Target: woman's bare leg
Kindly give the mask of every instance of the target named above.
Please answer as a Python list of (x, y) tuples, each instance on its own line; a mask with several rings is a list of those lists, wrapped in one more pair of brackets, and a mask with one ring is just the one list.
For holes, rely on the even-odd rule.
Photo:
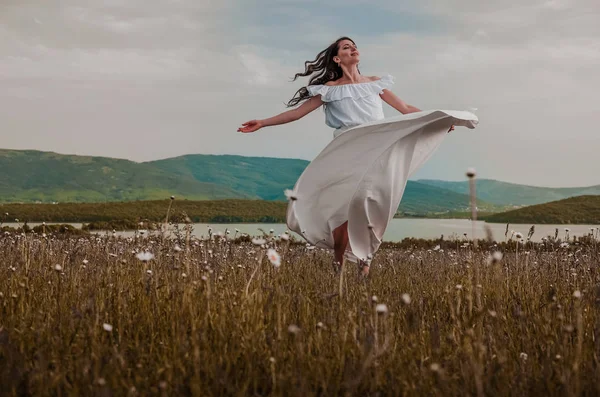
[(333, 232), (334, 244), (334, 259), (339, 265), (337, 266), (341, 267), (343, 263), (344, 258), (344, 254), (347, 248), (349, 241), (348, 233), (347, 228), (348, 222), (346, 221), (341, 225), (336, 228)]
[[(349, 244), (348, 230), (347, 229), (348, 223), (347, 221), (338, 227), (333, 231), (334, 243), (334, 259), (337, 263), (339, 267), (336, 270), (340, 269), (343, 263), (344, 257), (345, 252)], [(365, 262), (359, 259), (358, 265), (359, 269), (359, 273), (364, 276), (368, 275), (370, 270), (369, 265)]]

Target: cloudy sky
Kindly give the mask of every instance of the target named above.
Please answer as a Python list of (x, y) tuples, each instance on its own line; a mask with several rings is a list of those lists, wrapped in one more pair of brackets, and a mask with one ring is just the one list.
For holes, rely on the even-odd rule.
[[(286, 110), (284, 104), (307, 80), (290, 81), (290, 77), (338, 36), (351, 35), (361, 51), (361, 72), (367, 75), (391, 74), (397, 78), (393, 91), (406, 101), (423, 109), (476, 109), (481, 122), (477, 130), (457, 129), (414, 178), (462, 180), (467, 167), (475, 167), (480, 177), (541, 186), (579, 186), (600, 184), (597, 168), (600, 148), (600, 127), (594, 115), (598, 113), (600, 89), (600, 4), (597, 0), (504, 0), (500, 3), (469, 0), (374, 1), (363, 0), (230, 0), (210, 1), (186, 0), (2, 0), (0, 7), (0, 147), (115, 157), (143, 161), (194, 153), (281, 157), (313, 159), (332, 138), (332, 130), (324, 124), (324, 113), (318, 109), (295, 123), (263, 129), (253, 134), (236, 133), (239, 124), (250, 119), (269, 117)], [(386, 116), (398, 114), (385, 104)]]

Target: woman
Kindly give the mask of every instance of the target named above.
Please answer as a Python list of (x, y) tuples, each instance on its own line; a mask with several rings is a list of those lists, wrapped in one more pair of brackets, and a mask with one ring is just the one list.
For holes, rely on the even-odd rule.
[[(314, 61), (305, 63), (305, 73), (297, 73), (294, 77), (313, 75), (307, 87), (300, 88), (288, 103), (287, 107), (300, 106), (270, 118), (244, 122), (237, 132), (250, 133), (261, 128), (296, 121), (324, 104), (327, 126), (335, 128), (333, 141), (311, 162), (300, 177), (288, 198), (287, 224), (290, 229), (300, 234), (310, 243), (334, 250), (335, 265), (343, 265), (344, 256), (358, 264), (361, 272), (367, 275), (372, 257), (378, 248), (387, 225), (397, 211), (408, 177), (434, 152), (446, 133), (452, 131), (455, 124), (473, 128), (478, 121), (476, 116), (469, 112), (441, 111), (424, 112), (406, 103), (388, 89), (394, 84), (392, 76), (363, 76), (358, 69), (360, 54), (353, 40), (342, 36), (319, 54)], [(405, 116), (384, 119), (382, 100), (396, 109)]]

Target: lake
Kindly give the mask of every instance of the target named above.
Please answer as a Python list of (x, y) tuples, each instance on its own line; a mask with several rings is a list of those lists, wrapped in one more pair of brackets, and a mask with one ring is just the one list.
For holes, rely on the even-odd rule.
[[(471, 221), (460, 219), (393, 219), (388, 226), (383, 238), (384, 241), (396, 242), (408, 237), (429, 239), (438, 238), (443, 235), (446, 240), (454, 236), (462, 237), (465, 232), (471, 239)], [(287, 229), (285, 224), (209, 224), (199, 223), (194, 225), (193, 234), (197, 236), (207, 236), (208, 226), (212, 228), (213, 233), (220, 231), (230, 230), (232, 237), (236, 228), (242, 233), (253, 235), (260, 234), (259, 227), (268, 233), (273, 228), (275, 235), (283, 233)], [(541, 238), (550, 235), (554, 236), (555, 228), (559, 228), (559, 237), (564, 238), (565, 234), (565, 228), (570, 228), (569, 237), (587, 235), (591, 232), (590, 228), (596, 229), (599, 225), (535, 225), (535, 231), (532, 240), (541, 242)], [(496, 241), (503, 241), (506, 228), (506, 224), (487, 223), (490, 227)], [(519, 224), (510, 224), (508, 237), (510, 237), (510, 231), (521, 232), (525, 238), (531, 225)], [(484, 228), (485, 222), (476, 221), (476, 234), (478, 238), (485, 238)], [(126, 231), (116, 233), (122, 236), (132, 236), (134, 231)], [(77, 228), (81, 228), (82, 223), (70, 223)], [(6, 223), (2, 225), (16, 227), (16, 223)], [(30, 223), (29, 226), (33, 227), (41, 223)]]

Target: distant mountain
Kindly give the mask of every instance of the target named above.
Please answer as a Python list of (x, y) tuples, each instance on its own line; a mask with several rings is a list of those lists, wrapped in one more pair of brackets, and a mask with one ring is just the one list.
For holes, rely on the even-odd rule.
[[(285, 200), (284, 189), (292, 188), (298, 178), (309, 163), (304, 160), (238, 156), (228, 155), (188, 155), (179, 157), (147, 163), (170, 173), (184, 177), (191, 177), (201, 182), (220, 184), (234, 190), (257, 196), (265, 200)], [(462, 210), (467, 211), (469, 207), (469, 196), (451, 191), (409, 180), (399, 209), (400, 213), (423, 214)], [(479, 200), (478, 205), (480, 210), (495, 211), (497, 207)]]
[(284, 189), (291, 189), (309, 162), (305, 160), (258, 157), (249, 157), (230, 155), (200, 155), (196, 154), (177, 157), (145, 163), (176, 177), (191, 178), (199, 182), (215, 184), (257, 198), (265, 200), (285, 200)]
[(530, 206), (511, 211), (485, 216), (481, 218), (487, 222), (503, 223), (536, 224), (589, 224), (596, 225), (600, 224), (600, 195), (591, 196), (579, 196), (548, 203)]
[[(399, 207), (399, 212), (409, 215), (413, 214), (418, 215), (431, 215), (450, 211), (463, 212), (470, 211), (470, 199), (468, 195), (458, 193), (445, 189), (409, 180), (406, 187), (401, 203)], [(479, 211), (494, 212), (499, 210), (498, 206), (493, 205), (482, 200), (477, 200), (477, 206)]]
[(235, 190), (219, 184), (200, 182), (190, 177), (175, 175), (148, 164), (119, 159), (99, 157), (63, 155), (50, 152), (6, 150), (0, 149), (0, 202), (94, 202), (161, 199), (175, 194), (198, 200), (234, 198), (258, 198), (250, 194)]
[[(304, 160), (226, 155), (189, 155), (141, 163), (120, 159), (101, 157), (64, 155), (51, 152), (8, 150), (0, 150), (0, 202), (98, 202), (164, 199), (171, 195), (190, 200), (250, 199), (261, 200), (285, 200), (283, 190), (293, 186), (309, 162)], [(408, 181), (399, 211), (406, 215), (436, 215), (455, 212), (465, 212), (469, 210), (468, 186), (466, 182), (451, 182), (431, 180)], [(554, 200), (558, 197), (595, 193), (600, 194), (600, 187), (555, 189), (519, 185), (491, 180), (477, 180), (478, 207), (480, 212), (498, 212), (510, 205), (524, 205)]]
[[(487, 179), (478, 179), (476, 182), (476, 193), (478, 198), (493, 204), (505, 206), (517, 206), (539, 204), (582, 195), (600, 195), (600, 185), (586, 187), (564, 188), (553, 188), (529, 186), (510, 183)], [(418, 182), (464, 194), (469, 194), (469, 186), (468, 181), (455, 182), (436, 180), (420, 179)]]

